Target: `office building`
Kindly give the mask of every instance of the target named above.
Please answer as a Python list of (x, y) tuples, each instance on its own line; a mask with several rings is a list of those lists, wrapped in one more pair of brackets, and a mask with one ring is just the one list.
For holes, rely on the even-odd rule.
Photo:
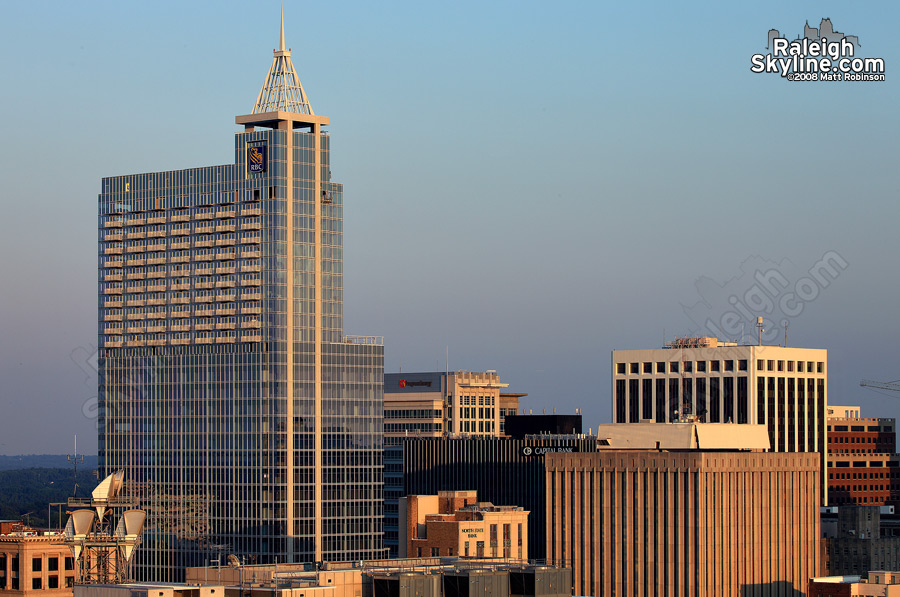
[[(857, 575), (864, 576), (871, 571), (900, 569), (900, 531), (892, 506), (871, 506), (844, 505), (827, 508), (821, 519), (823, 537), (822, 541), (823, 557), (823, 573), (830, 575)], [(832, 514), (831, 510), (836, 510), (836, 516)]]
[(463, 435), (475, 437), (494, 437), (501, 436), (506, 415), (518, 413), (518, 399), (528, 394), (506, 393), (500, 391), (509, 385), (500, 382), (497, 371), (469, 372), (465, 371), (385, 374), (384, 396), (385, 406), (385, 441), (387, 445), (396, 445), (403, 437), (440, 437), (450, 435)]
[(435, 495), (442, 491), (476, 491), (479, 500), (495, 504), (516, 505), (530, 512), (527, 539), (530, 557), (540, 559), (545, 557), (546, 532), (545, 517), (546, 492), (544, 462), (545, 454), (558, 450), (584, 452), (597, 450), (596, 437), (582, 436), (537, 436), (521, 439), (490, 437), (464, 438), (404, 438), (401, 444), (385, 448), (385, 543), (393, 558), (399, 554), (399, 499), (409, 495)]
[[(689, 419), (714, 423), (762, 424), (767, 426), (772, 450), (778, 452), (819, 452), (821, 471), (826, 469), (827, 350), (821, 349), (787, 348), (779, 346), (744, 345), (704, 337), (678, 339), (659, 349), (637, 350), (616, 350), (612, 352), (612, 420), (616, 423), (636, 423), (644, 421), (667, 422)], [(827, 486), (822, 476), (822, 502), (828, 504)]]
[(862, 505), (890, 505), (900, 509), (900, 456), (896, 452), (896, 422), (894, 418), (860, 418), (860, 407), (829, 406), (827, 419), (828, 449), (828, 461), (827, 478), (830, 504), (840, 506), (853, 504)]
[(40, 531), (18, 525), (11, 528), (7, 526), (0, 535), (0, 596), (35, 597), (72, 597), (75, 577), (75, 567), (73, 555), (63, 536), (57, 532)]
[(496, 506), (488, 502), (479, 502), (475, 491), (447, 491), (432, 495), (410, 495), (400, 500), (400, 520), (406, 523), (400, 525), (399, 558), (452, 556), (528, 560), (527, 528), (529, 512), (518, 506)]
[(547, 562), (565, 562), (573, 568), (574, 595), (609, 595), (693, 597), (732, 595), (791, 595), (804, 593), (808, 579), (819, 574), (819, 464), (815, 454), (725, 450), (631, 450), (605, 449), (592, 453), (552, 453), (545, 456), (547, 475)]
[(260, 563), (368, 559), (382, 556), (383, 348), (380, 337), (345, 336), (342, 323), (343, 187), (333, 179), (328, 117), (315, 114), (294, 68), (282, 25), (279, 47), (250, 114), (235, 117), (234, 164), (103, 178), (99, 200), (99, 464), (102, 475), (123, 468), (129, 481), (125, 490), (150, 512), (135, 573), (139, 580), (180, 581), (185, 568), (233, 553)]

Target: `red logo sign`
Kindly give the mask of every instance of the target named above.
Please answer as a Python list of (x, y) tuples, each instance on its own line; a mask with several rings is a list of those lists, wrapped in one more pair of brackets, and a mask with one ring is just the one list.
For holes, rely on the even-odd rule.
[(406, 380), (404, 379), (400, 379), (399, 382), (399, 387), (403, 388), (406, 387)]

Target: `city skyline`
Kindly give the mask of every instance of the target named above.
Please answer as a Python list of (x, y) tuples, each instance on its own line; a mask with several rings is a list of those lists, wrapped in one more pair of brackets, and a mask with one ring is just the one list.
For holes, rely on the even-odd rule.
[[(497, 370), (513, 391), (529, 393), (521, 408), (583, 410), (585, 430), (610, 419), (610, 351), (654, 346), (677, 336), (710, 335), (707, 319), (719, 324), (736, 312), (746, 341), (755, 341), (755, 330), (740, 312), (761, 276), (777, 271), (789, 284), (767, 295), (789, 322), (788, 345), (829, 350), (831, 402), (861, 404), (867, 416), (897, 416), (897, 400), (858, 387), (859, 378), (896, 379), (898, 326), (890, 300), (899, 290), (890, 257), (900, 246), (892, 230), (900, 178), (891, 160), (900, 128), (895, 110), (898, 45), (889, 30), (898, 9), (804, 2), (797, 5), (763, 4), (747, 15), (735, 7), (571, 5), (562, 9), (534, 3), (444, 6), (284, 6), (289, 46), (311, 102), (331, 120), (340, 159), (335, 174), (348, 190), (345, 329), (385, 334), (385, 372), (443, 370), (447, 351), (450, 369)], [(264, 63), (275, 43), (277, 6), (187, 6), (165, 5), (126, 7), (110, 3), (83, 7), (9, 5), (3, 28), (4, 100), (10, 115), (1, 169), (4, 183), (2, 333), (3, 418), (0, 454), (69, 452), (76, 433), (82, 452), (97, 450), (91, 403), (98, 393), (90, 359), (96, 344), (96, 198), (100, 176), (229, 162), (233, 115), (247, 113)], [(884, 57), (888, 80), (882, 83), (794, 83), (750, 72), (750, 55), (764, 51), (770, 28), (793, 33), (824, 18), (859, 37), (865, 55)], [(824, 256), (834, 253), (847, 265), (823, 285), (798, 287)], [(788, 292), (811, 298), (781, 306)], [(248, 14), (260, 26), (240, 27)]]

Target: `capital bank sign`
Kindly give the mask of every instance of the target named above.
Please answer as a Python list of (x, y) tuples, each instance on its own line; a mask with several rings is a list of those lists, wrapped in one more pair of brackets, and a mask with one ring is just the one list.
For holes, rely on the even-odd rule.
[(400, 388), (411, 387), (431, 387), (433, 382), (429, 381), (411, 381), (404, 379), (400, 379), (398, 384)]
[(526, 457), (551, 453), (575, 453), (579, 452), (579, 446), (524, 446), (520, 451), (521, 454)]

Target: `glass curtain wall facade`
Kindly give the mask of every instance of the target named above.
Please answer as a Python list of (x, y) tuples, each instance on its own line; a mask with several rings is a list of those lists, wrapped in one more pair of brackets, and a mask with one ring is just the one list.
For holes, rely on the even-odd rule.
[(383, 557), (383, 346), (380, 337), (344, 336), (342, 321), (342, 186), (331, 180), (329, 135), (322, 129), (328, 118), (280, 111), (236, 118), (246, 129), (235, 136), (235, 164), (104, 178), (99, 199), (99, 451), (101, 476), (125, 468), (128, 488), (150, 512), (137, 562), (137, 579), (179, 582), (186, 566), (200, 566), (233, 553), (250, 563), (369, 559)]

